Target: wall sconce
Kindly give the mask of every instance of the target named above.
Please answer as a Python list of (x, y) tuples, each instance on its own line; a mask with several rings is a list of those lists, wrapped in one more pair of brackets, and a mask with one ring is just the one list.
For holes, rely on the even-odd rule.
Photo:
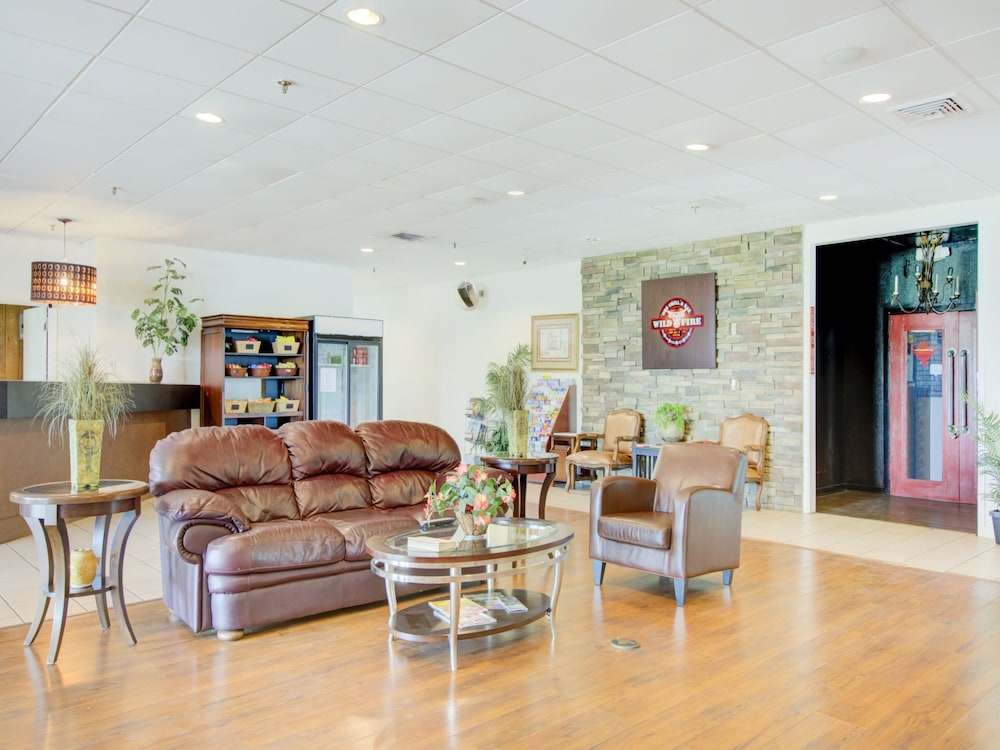
[[(917, 292), (917, 303), (911, 307), (907, 307), (900, 301), (899, 276), (895, 275), (892, 300), (903, 313), (920, 312), (942, 314), (953, 309), (960, 296), (960, 278), (953, 273), (953, 267), (948, 266), (944, 281), (951, 292), (942, 299), (939, 275), (935, 271), (938, 247), (945, 236), (946, 232), (930, 233), (920, 233), (914, 275)], [(950, 253), (947, 248), (942, 248), (942, 257), (947, 257)]]
[(64, 255), (63, 262), (31, 262), (31, 301), (45, 303), (49, 305), (96, 305), (97, 272), (95, 267), (86, 265), (76, 264), (66, 262), (66, 226), (72, 219), (60, 218), (64, 232)]

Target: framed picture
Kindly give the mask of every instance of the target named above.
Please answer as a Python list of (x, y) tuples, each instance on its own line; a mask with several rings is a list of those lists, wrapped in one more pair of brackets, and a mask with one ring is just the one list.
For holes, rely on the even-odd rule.
[(533, 370), (577, 370), (579, 355), (579, 314), (564, 314), (562, 315), (531, 316), (531, 366)]

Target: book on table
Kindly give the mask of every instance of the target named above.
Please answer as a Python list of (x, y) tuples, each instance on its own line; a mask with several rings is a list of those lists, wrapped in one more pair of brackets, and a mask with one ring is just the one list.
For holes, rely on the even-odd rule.
[[(468, 597), (463, 596), (460, 600), (459, 615), (459, 628), (487, 625), (496, 623), (496, 619), (488, 613), (485, 607)], [(449, 599), (435, 600), (428, 603), (435, 615), (446, 622), (450, 623), (451, 611), (451, 603)]]
[(454, 549), (456, 545), (450, 536), (442, 537), (421, 535), (407, 537), (407, 551), (445, 551)]

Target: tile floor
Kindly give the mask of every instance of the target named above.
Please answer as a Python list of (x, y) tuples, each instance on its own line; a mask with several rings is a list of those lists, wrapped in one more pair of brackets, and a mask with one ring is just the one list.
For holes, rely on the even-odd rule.
[[(764, 510), (756, 512), (751, 509), (744, 514), (743, 538), (800, 546), (940, 572), (947, 572), (991, 580), (1000, 580), (1000, 547), (993, 540), (966, 533), (826, 514), (803, 514)], [(0, 545), (0, 628), (30, 623), (35, 609), (39, 584), (34, 541), (30, 536)], [(127, 603), (161, 598), (157, 521), (150, 500), (146, 499), (126, 548), (125, 583)], [(589, 502), (589, 489), (584, 485), (571, 492), (553, 486), (548, 495), (548, 506), (586, 512)], [(89, 546), (92, 521), (86, 520), (70, 525), (71, 547)], [(93, 597), (71, 599), (69, 615), (95, 610)], [(529, 485), (529, 506), (537, 500), (538, 485)]]

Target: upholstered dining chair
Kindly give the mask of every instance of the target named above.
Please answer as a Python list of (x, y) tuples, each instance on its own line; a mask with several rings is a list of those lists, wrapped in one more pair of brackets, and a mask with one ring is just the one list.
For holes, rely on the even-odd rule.
[(761, 501), (765, 452), (769, 429), (769, 424), (764, 418), (747, 413), (735, 417), (731, 417), (723, 420), (720, 426), (720, 436), (718, 441), (703, 441), (742, 450), (747, 456), (748, 461), (746, 482), (756, 485), (755, 506), (758, 512), (761, 508)]
[(739, 567), (744, 484), (747, 461), (746, 455), (738, 449), (702, 443), (669, 443), (662, 446), (651, 479), (626, 476), (608, 477), (594, 483), (591, 488), (591, 519), (589, 553), (592, 560), (595, 586), (602, 585), (607, 562), (672, 578), (677, 606), (685, 605), (688, 579), (712, 572), (723, 571), (723, 585), (730, 586), (734, 569)]
[(579, 450), (566, 455), (566, 490), (572, 490), (575, 486), (576, 472), (578, 468), (594, 471), (602, 471), (605, 477), (610, 476), (615, 469), (632, 468), (632, 449), (639, 435), (641, 427), (641, 414), (633, 409), (624, 408), (611, 411), (606, 415), (603, 436), (597, 437), (597, 447), (593, 449)]

